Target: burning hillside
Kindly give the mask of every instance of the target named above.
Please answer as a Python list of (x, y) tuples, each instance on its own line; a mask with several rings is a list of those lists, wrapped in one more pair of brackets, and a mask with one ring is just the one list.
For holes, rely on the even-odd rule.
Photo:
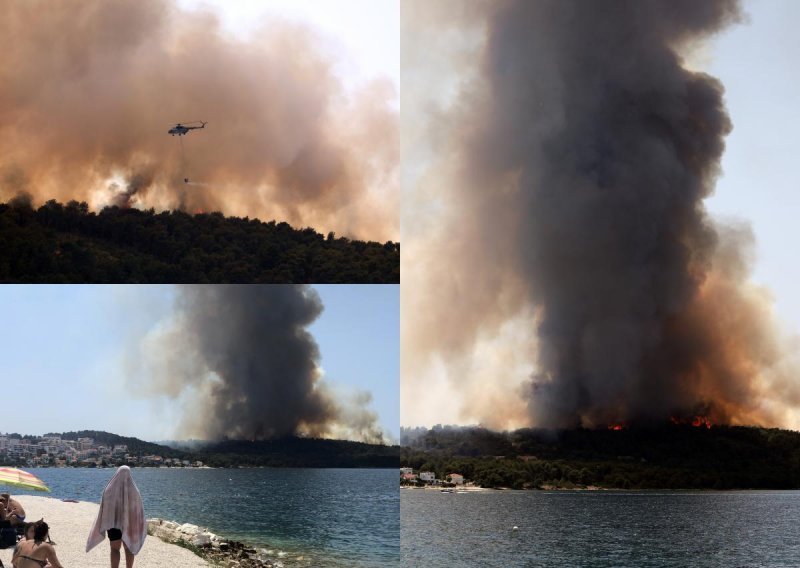
[[(0, 201), (26, 191), (38, 206), (50, 199), (86, 201), (95, 212), (108, 205), (127, 205), (146, 210), (221, 211), (228, 215), (274, 218), (355, 238), (398, 239), (396, 170), (398, 159), (396, 88), (390, 79), (378, 76), (351, 86), (339, 75), (344, 55), (331, 47), (329, 39), (307, 25), (279, 18), (265, 19), (252, 35), (232, 35), (211, 8), (191, 9), (176, 0), (61, 1), (54, 3), (35, 0), (28, 2), (0, 1), (0, 178)], [(173, 138), (167, 133), (178, 121), (209, 121), (202, 137)]]
[(605, 2), (508, 0), (451, 10), (472, 24), (471, 34), (460, 34), (480, 63), (458, 91), (457, 104), (435, 116), (439, 160), (420, 179), (420, 195), (440, 191), (451, 203), (431, 238), (449, 252), (449, 262), (439, 262), (442, 249), (417, 235), (407, 248), (410, 287), (403, 306), (409, 306), (404, 321), (404, 377), (410, 377), (404, 405), (430, 390), (430, 377), (445, 373), (460, 396), (457, 417), (499, 428), (527, 425), (561, 428), (662, 424), (673, 418), (679, 423), (797, 425), (800, 388), (792, 351), (780, 334), (768, 293), (751, 282), (754, 237), (748, 226), (710, 218), (703, 201), (714, 193), (727, 135), (734, 126), (724, 104), (724, 87), (717, 79), (687, 66), (687, 54), (743, 16), (736, 0), (620, 1), (612, 11)]

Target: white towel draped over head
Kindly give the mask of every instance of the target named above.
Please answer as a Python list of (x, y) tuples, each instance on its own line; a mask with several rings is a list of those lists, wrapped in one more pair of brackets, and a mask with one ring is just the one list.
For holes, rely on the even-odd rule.
[(99, 511), (87, 541), (86, 553), (104, 540), (106, 531), (115, 527), (122, 531), (122, 541), (133, 554), (137, 554), (142, 547), (147, 533), (147, 526), (140, 493), (131, 476), (129, 466), (121, 466), (109, 482), (103, 493)]

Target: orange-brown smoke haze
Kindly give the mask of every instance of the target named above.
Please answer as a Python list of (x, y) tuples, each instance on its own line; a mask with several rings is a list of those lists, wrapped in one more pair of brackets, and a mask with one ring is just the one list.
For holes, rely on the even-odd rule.
[[(292, 224), (373, 240), (398, 239), (397, 172), (399, 155), (397, 93), (390, 79), (378, 78), (350, 89), (335, 72), (336, 60), (313, 29), (283, 21), (265, 21), (259, 31), (242, 40), (225, 31), (214, 13), (182, 11), (170, 0), (57, 1), (0, 1), (0, 201), (26, 191), (39, 203), (49, 199), (86, 201), (95, 209), (112, 204), (158, 209), (219, 210), (227, 214), (288, 221)], [(178, 121), (208, 120), (206, 130), (193, 131), (183, 138), (185, 161), (181, 157), (180, 139), (166, 133)]]
[(711, 219), (702, 201), (713, 193), (726, 137), (733, 125), (723, 102), (724, 87), (714, 77), (688, 69), (684, 58), (712, 35), (743, 18), (737, 1), (622, 1), (609, 4), (559, 0), (446, 1), (433, 7), (420, 0), (404, 2), (402, 26), (404, 199), (402, 423), (407, 425), (478, 422), (490, 427), (606, 427), (610, 424), (666, 423), (670, 420), (799, 427), (800, 386), (797, 341), (780, 330), (769, 293), (751, 282), (753, 237), (748, 225)]

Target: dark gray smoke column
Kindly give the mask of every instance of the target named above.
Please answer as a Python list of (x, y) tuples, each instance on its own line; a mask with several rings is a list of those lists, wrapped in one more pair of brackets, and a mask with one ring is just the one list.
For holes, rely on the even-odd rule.
[(730, 122), (723, 105), (721, 84), (711, 76), (687, 70), (678, 52), (690, 42), (712, 33), (740, 17), (735, 1), (612, 1), (608, 2), (521, 0), (499, 2), (491, 14), (483, 70), (489, 104), (466, 144), (468, 177), (491, 182), (510, 174), (517, 178), (517, 193), (510, 198), (519, 217), (517, 268), (526, 275), (531, 300), (540, 307), (538, 372), (530, 385), (530, 407), (535, 423), (548, 426), (599, 425), (612, 421), (663, 420), (671, 416), (715, 412), (697, 394), (710, 335), (695, 307), (717, 246), (719, 236), (707, 218), (701, 201), (712, 192)]
[(184, 286), (180, 288), (179, 307), (185, 319), (183, 328), (186, 340), (205, 364), (220, 379), (211, 384), (206, 408), (196, 409), (209, 439), (231, 438), (240, 439), (258, 439), (306, 432), (315, 435), (325, 434), (329, 422), (338, 418), (336, 409), (328, 397), (317, 388), (319, 351), (317, 344), (306, 328), (321, 314), (323, 307), (316, 292), (305, 286)]

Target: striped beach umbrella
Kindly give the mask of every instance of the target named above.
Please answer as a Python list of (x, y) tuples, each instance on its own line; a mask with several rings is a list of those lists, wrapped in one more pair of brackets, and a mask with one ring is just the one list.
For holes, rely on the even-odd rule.
[(0, 468), (0, 484), (4, 484), (26, 489), (50, 492), (50, 490), (44, 482), (32, 474), (25, 471), (14, 468), (5, 468)]

